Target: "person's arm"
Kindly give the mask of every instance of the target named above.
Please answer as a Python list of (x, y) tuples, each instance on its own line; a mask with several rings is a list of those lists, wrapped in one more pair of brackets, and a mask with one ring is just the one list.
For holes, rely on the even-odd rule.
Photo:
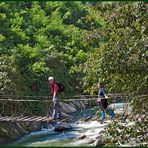
[(109, 98), (105, 93), (105, 97), (106, 99)]
[(109, 98), (106, 93), (104, 89), (102, 89), (102, 91), (106, 99)]
[(53, 94), (53, 99), (55, 99), (57, 95), (57, 92), (55, 90)]
[(54, 89), (53, 96), (53, 100), (56, 100), (57, 98), (57, 96), (59, 88), (57, 84), (54, 84)]

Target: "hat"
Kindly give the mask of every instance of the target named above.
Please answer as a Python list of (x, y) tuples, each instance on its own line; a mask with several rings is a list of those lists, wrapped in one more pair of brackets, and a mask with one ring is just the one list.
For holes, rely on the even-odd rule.
[(54, 78), (53, 77), (49, 77), (48, 80), (51, 81), (49, 80), (54, 80)]

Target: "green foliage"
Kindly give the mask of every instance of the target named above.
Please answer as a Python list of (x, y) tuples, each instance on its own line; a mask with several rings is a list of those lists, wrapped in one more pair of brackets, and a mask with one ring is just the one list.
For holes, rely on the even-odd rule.
[(141, 2), (136, 2), (134, 3), (130, 2), (126, 3), (122, 2), (114, 3), (105, 3), (105, 2), (96, 6), (96, 10), (98, 11), (98, 17), (102, 17), (104, 21), (104, 26), (98, 31), (94, 30), (87, 35), (86, 38), (91, 44), (97, 40), (102, 45), (88, 55), (88, 59), (86, 63), (82, 64), (79, 70), (84, 73), (85, 77), (83, 77), (83, 86), (88, 93), (94, 93), (95, 89), (95, 86), (98, 81), (102, 81), (106, 83), (111, 92), (116, 92), (129, 93), (129, 92), (133, 93), (142, 94), (147, 92), (147, 71), (146, 73), (147, 65), (147, 21), (148, 17), (146, 13), (147, 7), (145, 3)]
[(133, 112), (136, 114), (138, 114), (142, 116), (142, 115), (146, 114), (147, 110), (148, 111), (147, 105), (146, 101), (147, 103), (147, 96), (136, 96), (138, 97), (133, 97), (135, 98), (131, 99), (131, 104), (133, 107)]
[[(99, 22), (91, 13), (91, 8), (86, 6), (81, 2), (20, 2), (19, 4), (15, 2), (2, 2), (0, 5), (0, 21), (1, 25), (0, 32), (0, 50), (4, 57), (10, 56), (14, 58), (16, 69), (16, 73), (19, 73), (23, 80), (23, 85), (28, 89), (21, 89), (21, 94), (32, 95), (45, 95), (49, 94), (49, 87), (47, 81), (48, 76), (52, 75), (59, 81), (65, 84), (67, 93), (74, 93), (75, 89), (73, 76), (70, 72), (72, 67), (77, 64), (85, 62), (87, 59), (87, 51), (91, 49), (88, 45), (84, 45), (84, 32), (90, 31), (91, 29), (99, 26)], [(2, 71), (7, 73), (7, 69), (3, 69), (6, 71)], [(14, 90), (18, 87), (14, 86)], [(9, 94), (8, 92), (4, 94)], [(21, 84), (17, 84), (18, 86)], [(9, 86), (7, 89), (9, 90)]]
[(3, 95), (7, 94), (12, 95), (20, 95), (22, 92), (23, 94), (22, 89), (26, 90), (25, 86), (23, 84), (23, 80), (21, 76), (19, 71), (17, 70), (17, 66), (16, 66), (14, 57), (10, 56), (8, 56), (2, 55), (0, 58), (0, 94)]
[[(109, 125), (106, 129), (105, 131), (106, 141), (109, 145), (113, 145), (118, 146), (122, 144), (132, 144), (133, 147), (133, 142), (139, 146), (146, 146), (147, 144), (147, 126), (148, 122), (147, 118), (147, 114), (148, 108), (147, 110), (146, 100), (148, 99), (147, 96), (141, 96), (143, 97), (137, 96), (132, 98), (131, 99), (131, 104), (133, 108), (133, 117), (130, 119), (126, 119), (125, 123), (118, 120), (116, 120)], [(137, 114), (139, 118), (138, 119), (136, 118)], [(129, 122), (133, 122), (132, 125), (130, 125), (131, 123)]]

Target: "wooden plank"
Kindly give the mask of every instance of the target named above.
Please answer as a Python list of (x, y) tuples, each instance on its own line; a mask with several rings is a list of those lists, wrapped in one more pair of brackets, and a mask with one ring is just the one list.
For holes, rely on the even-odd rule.
[(41, 121), (49, 121), (47, 122), (54, 120), (50, 117), (47, 117)]
[(6, 116), (4, 117), (1, 116), (0, 121), (4, 121), (6, 118)]
[(0, 120), (1, 121), (17, 121), (18, 119), (18, 121), (22, 119), (23, 118), (27, 118), (25, 117), (20, 118), (20, 116), (19, 116), (12, 117), (14, 116), (7, 117), (9, 116), (2, 117), (1, 115)]
[(48, 117), (38, 116), (34, 116), (30, 117), (28, 116), (22, 117), (20, 119), (20, 116), (11, 117), (13, 116), (10, 117), (6, 116), (4, 117), (0, 116), (0, 121), (46, 121), (50, 119)]
[(6, 117), (1, 121), (11, 121), (11, 118), (10, 117)]
[(13, 117), (12, 115), (11, 120), (12, 122), (17, 120), (19, 117), (20, 116), (18, 116)]
[(0, 116), (0, 120), (2, 120), (6, 118), (7, 117)]
[(30, 120), (31, 121), (37, 121), (35, 120), (39, 118), (39, 117), (35, 117)]
[(15, 122), (19, 121), (22, 122), (29, 121), (30, 122), (35, 121), (39, 122), (37, 121), (44, 121), (42, 122), (47, 121), (51, 121), (54, 120), (50, 117), (36, 116), (28, 117), (30, 116), (21, 117), (20, 119), (20, 116), (11, 117), (13, 116), (10, 117), (6, 116), (4, 117), (0, 116), (0, 121), (8, 121)]
[(47, 118), (48, 117), (42, 117), (38, 119), (35, 120), (37, 121), (41, 121)]
[(28, 121), (33, 121), (31, 120), (37, 121), (41, 121), (43, 117), (41, 116), (36, 116), (38, 117), (33, 117)]
[(6, 117), (2, 120), (5, 121), (11, 121), (11, 118), (7, 116), (4, 116)]
[(29, 121), (37, 116), (31, 116), (33, 117), (28, 117), (28, 118), (21, 120), (24, 121)]
[(22, 121), (27, 118), (29, 118), (29, 116), (23, 116), (25, 117), (21, 117), (17, 119), (15, 120), (17, 121)]

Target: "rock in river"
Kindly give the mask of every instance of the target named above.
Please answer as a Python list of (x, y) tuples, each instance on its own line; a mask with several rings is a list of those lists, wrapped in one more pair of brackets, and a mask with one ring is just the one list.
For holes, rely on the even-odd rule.
[(103, 139), (102, 136), (98, 136), (96, 142), (95, 140), (94, 145), (95, 147), (100, 146), (104, 146), (105, 144)]
[(72, 128), (72, 126), (70, 124), (62, 122), (57, 122), (57, 123), (54, 127), (54, 131), (61, 132), (65, 131), (73, 129)]
[(81, 139), (81, 140), (86, 138), (86, 136), (87, 135), (84, 134), (80, 135), (79, 139)]
[(105, 144), (103, 140), (102, 139), (98, 139), (94, 142), (94, 146), (104, 146)]

